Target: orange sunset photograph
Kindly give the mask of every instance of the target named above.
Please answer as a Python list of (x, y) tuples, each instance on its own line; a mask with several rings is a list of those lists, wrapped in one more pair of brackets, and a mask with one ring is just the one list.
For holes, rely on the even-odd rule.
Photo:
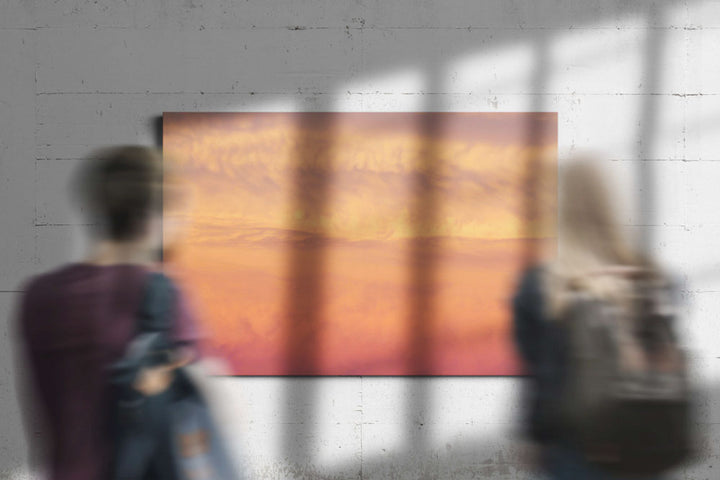
[(514, 349), (510, 303), (520, 273), (539, 252), (556, 249), (557, 155), (557, 113), (164, 113), (163, 114), (163, 146), (166, 165), (180, 180), (187, 202), (165, 214), (166, 239), (174, 238), (176, 226), (182, 225), (169, 265), (189, 297), (204, 330), (206, 352), (225, 361), (232, 375), (522, 375)]

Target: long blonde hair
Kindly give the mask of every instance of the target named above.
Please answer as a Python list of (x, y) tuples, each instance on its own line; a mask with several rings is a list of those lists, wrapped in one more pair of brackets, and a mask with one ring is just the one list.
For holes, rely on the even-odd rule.
[(614, 209), (610, 190), (597, 161), (590, 157), (576, 157), (561, 171), (561, 187), (558, 232), (560, 247), (557, 258), (551, 261), (546, 271), (545, 285), (547, 289), (551, 317), (558, 317), (566, 306), (569, 292), (581, 290), (597, 298), (622, 303), (630, 290), (630, 279), (628, 275), (607, 274), (611, 271), (649, 271), (654, 270), (649, 261), (635, 249), (623, 234)]

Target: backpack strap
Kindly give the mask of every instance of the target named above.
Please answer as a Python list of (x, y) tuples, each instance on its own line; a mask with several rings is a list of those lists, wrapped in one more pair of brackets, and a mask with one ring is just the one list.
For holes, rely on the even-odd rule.
[(161, 272), (154, 271), (148, 275), (147, 281), (143, 297), (137, 317), (137, 330), (138, 334), (145, 333), (162, 333), (169, 334), (172, 325), (173, 307), (175, 303), (176, 292), (173, 283), (166, 275)]
[(170, 338), (176, 293), (173, 283), (167, 276), (160, 272), (152, 272), (147, 277), (146, 285), (140, 306), (137, 314), (136, 335), (130, 344), (123, 359), (123, 363), (127, 365), (137, 365), (141, 364), (151, 366), (166, 364), (172, 362), (172, 343)]

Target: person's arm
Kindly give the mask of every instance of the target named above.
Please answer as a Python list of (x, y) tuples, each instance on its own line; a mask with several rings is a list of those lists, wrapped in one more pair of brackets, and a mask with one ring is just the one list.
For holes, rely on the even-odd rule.
[(513, 301), (513, 321), (516, 344), (526, 367), (526, 371), (531, 377), (527, 394), (527, 433), (530, 439), (538, 445), (545, 444), (558, 436), (558, 419), (556, 415), (557, 390), (563, 375), (560, 358), (563, 353), (559, 347), (562, 343), (562, 330), (551, 325), (546, 317), (542, 287), (542, 269), (537, 267), (527, 271), (521, 281)]
[(541, 269), (537, 267), (526, 271), (521, 280), (512, 302), (513, 331), (516, 345), (529, 373), (532, 374), (538, 363), (540, 355), (540, 343), (542, 328), (542, 296), (540, 279)]
[(151, 367), (141, 368), (133, 385), (134, 389), (146, 396), (150, 396), (158, 394), (166, 390), (173, 381), (173, 371), (191, 362), (191, 357), (188, 355), (183, 355), (176, 352), (174, 360), (167, 364)]
[(36, 280), (31, 280), (24, 286), (22, 295), (16, 307), (14, 315), (14, 335), (15, 383), (18, 403), (29, 449), (29, 461), (32, 468), (44, 468), (51, 445), (49, 439), (48, 425), (42, 397), (47, 395), (39, 384), (37, 365), (42, 358), (37, 349), (33, 348), (36, 341), (30, 326), (31, 317), (38, 315), (37, 311), (39, 299), (35, 298), (36, 286)]

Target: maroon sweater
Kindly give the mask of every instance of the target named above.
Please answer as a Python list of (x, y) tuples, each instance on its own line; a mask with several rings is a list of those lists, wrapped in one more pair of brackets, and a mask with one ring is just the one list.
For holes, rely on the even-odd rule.
[[(108, 367), (120, 358), (136, 332), (136, 313), (140, 305), (148, 270), (138, 265), (99, 266), (88, 264), (72, 264), (56, 271), (35, 277), (28, 283), (20, 305), (19, 330), (29, 368), (28, 376), (44, 420), (49, 449), (48, 468), (51, 480), (98, 480), (107, 478), (110, 448), (108, 430), (109, 384)], [(194, 343), (198, 338), (198, 329), (183, 297), (179, 294), (172, 335), (180, 343)]]

